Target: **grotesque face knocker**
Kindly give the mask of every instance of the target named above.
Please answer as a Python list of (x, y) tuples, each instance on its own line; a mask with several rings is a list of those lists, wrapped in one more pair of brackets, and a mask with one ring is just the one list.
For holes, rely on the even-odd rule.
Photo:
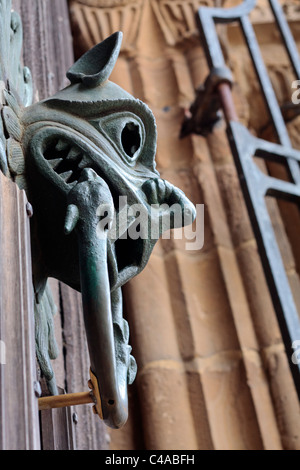
[[(22, 138), (12, 137), (9, 167), (14, 169), (17, 154), (24, 155), (24, 169), (21, 176), (34, 212), (31, 222), (34, 289), (36, 300), (36, 336), (37, 356), (51, 392), (56, 394), (56, 387), (49, 356), (55, 357), (55, 346), (50, 334), (52, 320), (46, 312), (53, 307), (47, 281), (48, 277), (54, 277), (82, 293), (84, 317), (91, 367), (91, 378), (98, 397), (97, 411), (109, 426), (120, 428), (127, 420), (127, 384), (135, 380), (136, 364), (130, 353), (128, 324), (122, 317), (121, 287), (145, 267), (155, 243), (164, 230), (163, 217), (168, 215), (172, 228), (192, 222), (195, 216), (195, 208), (181, 191), (160, 178), (155, 168), (156, 136), (155, 120), (148, 107), (108, 80), (119, 53), (122, 35), (119, 31), (81, 57), (66, 74), (72, 84), (50, 98), (26, 108), (18, 107), (12, 92), (6, 92), (5, 125), (12, 136), (14, 119), (22, 130)], [(133, 205), (139, 205), (144, 218), (140, 220), (131, 209)], [(154, 237), (150, 232), (154, 222), (158, 222), (158, 231)], [(129, 236), (134, 231), (144, 232), (144, 236), (137, 237)]]

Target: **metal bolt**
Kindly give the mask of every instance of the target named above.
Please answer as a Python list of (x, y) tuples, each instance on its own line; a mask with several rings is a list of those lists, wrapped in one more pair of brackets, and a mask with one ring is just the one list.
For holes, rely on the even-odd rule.
[(32, 205), (28, 202), (26, 204), (26, 210), (28, 217), (32, 217), (33, 213), (33, 209)]
[(40, 382), (36, 381), (35, 380), (33, 384), (35, 397), (39, 398), (40, 397), (41, 397), (42, 392)]
[(79, 417), (78, 419), (78, 415), (75, 411), (72, 416), (73, 423), (76, 425), (77, 423), (78, 425)]

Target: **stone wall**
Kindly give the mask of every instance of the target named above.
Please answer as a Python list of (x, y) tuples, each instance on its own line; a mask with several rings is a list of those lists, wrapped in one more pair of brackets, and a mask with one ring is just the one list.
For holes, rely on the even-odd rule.
[[(124, 32), (123, 48), (111, 79), (148, 104), (155, 114), (158, 130), (157, 164), (162, 176), (179, 186), (195, 204), (205, 204), (204, 247), (199, 251), (186, 251), (185, 240), (160, 240), (145, 270), (124, 288), (126, 314), (130, 327), (133, 351), (138, 363), (138, 375), (135, 383), (130, 389), (130, 418), (124, 429), (110, 432), (110, 449), (300, 449), (299, 405), (289, 369), (283, 343), (263, 272), (255, 241), (223, 124), (206, 138), (194, 135), (179, 140), (178, 136), (185, 111), (194, 99), (196, 89), (206, 78), (208, 70), (194, 20), (195, 11), (201, 5), (233, 6), (239, 1), (160, 0), (70, 0), (69, 4), (76, 56), (118, 29)], [(237, 26), (220, 29), (222, 44), (235, 77), (234, 96), (240, 120), (256, 134), (273, 140), (272, 131), (250, 62), (246, 58), (244, 45)], [(252, 18), (278, 99), (283, 106), (289, 100), (292, 75), (265, 1), (259, 1)], [(299, 231), (294, 228), (299, 221), (299, 212), (271, 201), (269, 207), (285, 264), (296, 300), (299, 296), (299, 248), (297, 242)], [(300, 46), (300, 13), (298, 0), (284, 0), (283, 4), (297, 41)], [(299, 117), (288, 123), (295, 145), (299, 145)], [(274, 167), (269, 171), (278, 172), (278, 168)]]

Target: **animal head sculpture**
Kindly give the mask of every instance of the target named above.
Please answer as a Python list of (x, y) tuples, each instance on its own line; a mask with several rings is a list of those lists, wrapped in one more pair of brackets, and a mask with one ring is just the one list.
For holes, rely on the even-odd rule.
[[(195, 216), (195, 208), (181, 191), (160, 178), (155, 168), (156, 128), (154, 117), (148, 107), (108, 80), (119, 53), (122, 35), (119, 31), (90, 50), (71, 67), (67, 74), (71, 84), (50, 98), (25, 108), (19, 106), (12, 92), (6, 91), (6, 106), (4, 110), (4, 123), (10, 136), (9, 167), (23, 182), (34, 210), (31, 224), (33, 267), (33, 279), (37, 305), (37, 327), (42, 329), (42, 302), (51, 302), (46, 285), (48, 277), (53, 277), (80, 291), (82, 295), (85, 324), (91, 364), (91, 376), (97, 399), (97, 412), (111, 427), (121, 427), (127, 419), (127, 384), (134, 380), (136, 367), (128, 341), (129, 333), (127, 323), (122, 316), (121, 286), (144, 268), (155, 244), (164, 229), (163, 219), (165, 215), (171, 216), (171, 228), (192, 222)], [(55, 385), (52, 379), (51, 367), (37, 335), (37, 352), (51, 389), (55, 394)], [(143, 213), (143, 222), (129, 209), (137, 203)], [(149, 229), (154, 219), (160, 223), (156, 236), (151, 236)], [(142, 231), (144, 226), (148, 227), (144, 236), (132, 237), (130, 231)], [(117, 229), (112, 236), (111, 226), (116, 219)], [(126, 197), (127, 211), (123, 205)]]

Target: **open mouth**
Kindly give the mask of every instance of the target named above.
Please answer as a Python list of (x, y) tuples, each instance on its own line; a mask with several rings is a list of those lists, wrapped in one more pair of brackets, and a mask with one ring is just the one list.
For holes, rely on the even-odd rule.
[(76, 143), (66, 139), (61, 138), (50, 141), (43, 153), (43, 155), (56, 174), (66, 183), (72, 187), (76, 184), (80, 177), (82, 170), (87, 167), (84, 163), (84, 152)]
[[(66, 190), (70, 190), (77, 184), (84, 169), (89, 168), (93, 169), (107, 184), (111, 193), (114, 203), (116, 221), (120, 213), (119, 197), (122, 196), (118, 188), (118, 179), (110, 177), (102, 168), (98, 163), (90, 158), (85, 150), (77, 144), (75, 140), (59, 137), (47, 141), (43, 151), (43, 155), (53, 171), (56, 177), (58, 177), (67, 185)], [(130, 238), (129, 230), (135, 219), (127, 219), (127, 224), (122, 233), (117, 232), (117, 239), (112, 239), (108, 238), (108, 257), (110, 284), (112, 290), (122, 285), (139, 272), (145, 264), (145, 257), (147, 240), (141, 238), (133, 239)], [(137, 198), (136, 203), (141, 203)]]

